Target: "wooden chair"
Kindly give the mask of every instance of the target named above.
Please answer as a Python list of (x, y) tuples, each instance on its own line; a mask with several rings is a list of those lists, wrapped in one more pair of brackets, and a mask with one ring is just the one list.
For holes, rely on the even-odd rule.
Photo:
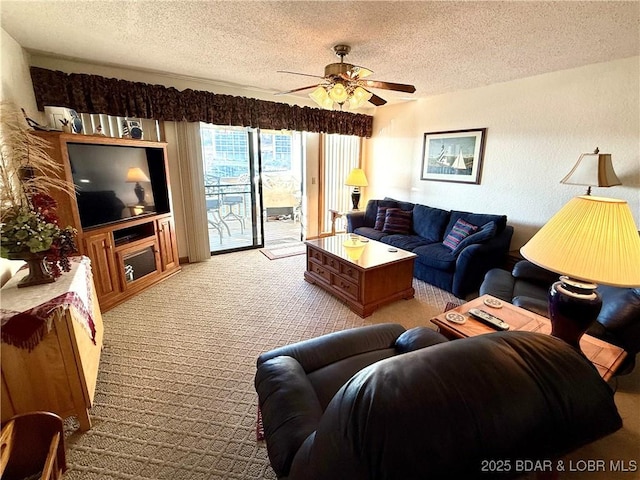
[(66, 467), (66, 462), (64, 446), (64, 436), (62, 419), (58, 415), (48, 412), (34, 412), (14, 416), (2, 426), (1, 434), (0, 477), (4, 480), (12, 480), (28, 478), (38, 478), (42, 480), (54, 480), (61, 479)]

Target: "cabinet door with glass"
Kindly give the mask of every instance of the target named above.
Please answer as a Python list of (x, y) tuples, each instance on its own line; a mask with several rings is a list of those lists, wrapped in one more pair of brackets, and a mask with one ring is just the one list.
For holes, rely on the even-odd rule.
[(153, 236), (148, 239), (133, 243), (118, 249), (116, 253), (117, 261), (120, 267), (121, 281), (123, 290), (129, 290), (146, 287), (148, 283), (155, 281), (161, 271), (160, 262), (160, 258), (157, 239)]

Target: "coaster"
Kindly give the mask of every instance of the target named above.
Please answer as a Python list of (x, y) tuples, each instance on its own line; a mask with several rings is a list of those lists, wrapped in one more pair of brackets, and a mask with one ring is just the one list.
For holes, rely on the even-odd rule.
[(482, 302), (486, 305), (490, 307), (498, 309), (503, 307), (503, 303), (499, 300), (494, 298), (487, 298)]
[(459, 324), (463, 324), (466, 323), (466, 319), (462, 314), (455, 312), (447, 312), (445, 315), (445, 319), (453, 323)]

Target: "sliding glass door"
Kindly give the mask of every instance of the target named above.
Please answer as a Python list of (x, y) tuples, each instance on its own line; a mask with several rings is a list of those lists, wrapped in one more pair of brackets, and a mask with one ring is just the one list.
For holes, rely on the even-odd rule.
[(302, 134), (298, 132), (260, 130), (260, 154), (262, 170), (261, 174), (264, 211), (264, 233), (266, 246), (282, 245), (300, 242), (302, 238), (303, 212), (302, 204), (303, 194), (303, 159)]
[(224, 127), (202, 124), (200, 130), (202, 142), (204, 183), (211, 254), (260, 247), (286, 242), (301, 241), (302, 217), (302, 135), (296, 132), (268, 131), (236, 127)]
[(205, 196), (211, 253), (261, 247), (264, 246), (261, 197), (259, 191), (259, 170), (258, 141), (256, 133), (249, 129), (238, 127), (219, 127), (201, 123), (201, 130)]

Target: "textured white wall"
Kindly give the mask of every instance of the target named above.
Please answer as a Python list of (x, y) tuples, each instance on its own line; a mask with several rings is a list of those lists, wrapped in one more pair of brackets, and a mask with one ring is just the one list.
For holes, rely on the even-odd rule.
[(1, 29), (0, 44), (1, 53), (0, 55), (1, 65), (0, 72), (1, 82), (0, 99), (3, 101), (13, 102), (16, 106), (24, 108), (30, 117), (38, 121), (42, 120), (37, 111), (36, 103), (29, 71), (29, 56), (13, 38), (3, 29)]
[[(586, 187), (559, 184), (580, 156), (598, 146), (603, 153), (611, 153), (615, 170), (623, 185), (609, 188), (593, 188), (594, 195), (624, 199), (628, 202), (637, 225), (640, 226), (640, 56), (625, 59), (542, 75), (476, 89), (451, 93), (399, 105), (379, 108), (375, 115), (373, 138), (368, 141), (367, 173), (371, 185), (367, 190), (367, 198), (393, 196), (440, 208), (506, 214), (515, 231), (512, 248), (519, 248), (554, 214), (572, 197), (585, 193)], [(460, 184), (420, 180), (423, 133), (487, 127), (484, 161), (480, 185)]]

